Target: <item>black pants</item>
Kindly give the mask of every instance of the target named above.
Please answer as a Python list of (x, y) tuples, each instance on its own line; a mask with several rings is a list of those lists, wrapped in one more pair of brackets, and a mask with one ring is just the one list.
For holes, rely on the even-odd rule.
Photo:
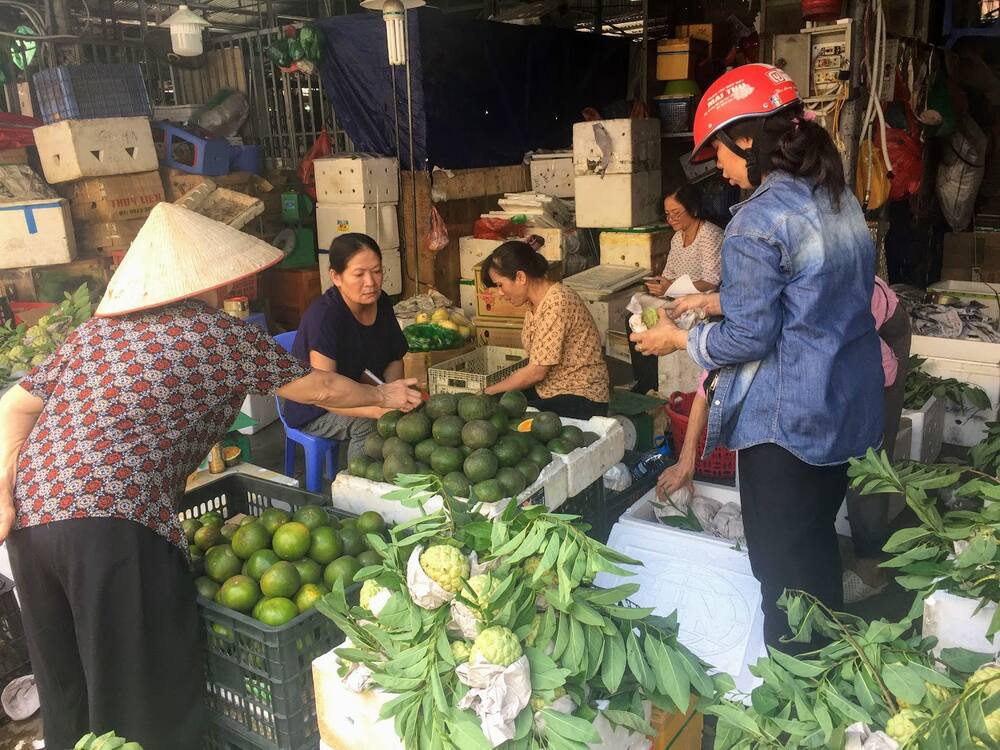
[[(632, 388), (634, 393), (646, 394), (650, 391), (658, 391), (659, 387), (658, 357), (637, 352), (635, 344), (629, 338), (628, 343), (633, 373), (637, 382)], [(626, 335), (632, 333), (627, 323), (632, 313), (626, 313), (625, 324)]]
[(807, 649), (796, 644), (781, 644), (780, 638), (789, 633), (786, 613), (775, 603), (785, 589), (803, 590), (815, 596), (828, 607), (838, 611), (843, 604), (841, 559), (834, 524), (837, 513), (844, 499), (847, 482), (847, 464), (819, 468), (806, 463), (775, 444), (765, 444), (738, 451), (740, 493), (745, 533), (752, 570), (761, 585), (765, 643), (793, 653)]
[(125, 520), (97, 518), (62, 521), (12, 532), (8, 544), (32, 666), (39, 690), (45, 742), (48, 750), (69, 750), (88, 730), (100, 734), (111, 731), (150, 750), (195, 750), (201, 746), (205, 682), (195, 588), (181, 551), (144, 526)]
[(532, 387), (523, 392), (530, 406), (542, 411), (552, 411), (560, 416), (573, 419), (586, 420), (596, 416), (607, 416), (608, 404), (592, 401), (582, 396), (565, 394), (547, 398), (543, 398), (538, 395), (536, 390)]
[[(900, 304), (891, 318), (884, 323), (878, 334), (896, 355), (898, 366), (895, 382), (883, 390), (883, 412), (884, 428), (882, 448), (891, 460), (895, 458), (894, 452), (905, 392), (905, 386), (911, 342), (911, 329), (909, 316)], [(890, 505), (894, 495), (885, 494), (862, 496), (857, 490), (851, 489), (847, 493), (848, 513), (854, 550), (857, 557), (866, 558), (877, 558), (882, 556), (882, 548), (889, 537)]]

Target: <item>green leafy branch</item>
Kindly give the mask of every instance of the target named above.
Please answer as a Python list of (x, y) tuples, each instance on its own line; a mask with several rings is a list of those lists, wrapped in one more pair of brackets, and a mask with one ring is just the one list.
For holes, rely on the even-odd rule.
[(922, 368), (927, 360), (913, 354), (909, 360), (908, 370), (904, 387), (904, 405), (906, 409), (921, 410), (931, 397), (937, 397), (963, 410), (971, 408), (977, 411), (990, 409), (992, 405), (989, 396), (979, 387), (951, 378), (942, 378), (928, 374)]

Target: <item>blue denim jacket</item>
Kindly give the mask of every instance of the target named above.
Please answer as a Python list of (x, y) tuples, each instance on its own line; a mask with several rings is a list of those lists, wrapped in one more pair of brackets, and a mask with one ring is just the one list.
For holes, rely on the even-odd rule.
[(723, 321), (700, 324), (688, 334), (688, 353), (705, 370), (722, 370), (711, 398), (706, 453), (721, 443), (734, 450), (765, 443), (776, 443), (811, 465), (834, 465), (860, 455), (881, 442), (883, 383), (879, 342), (870, 307), (874, 281), (874, 247), (859, 204), (848, 190), (841, 196), (839, 212), (833, 209), (828, 193), (786, 172), (773, 171), (747, 201), (732, 207), (734, 217), (726, 229), (722, 251), (723, 283), (720, 290)]

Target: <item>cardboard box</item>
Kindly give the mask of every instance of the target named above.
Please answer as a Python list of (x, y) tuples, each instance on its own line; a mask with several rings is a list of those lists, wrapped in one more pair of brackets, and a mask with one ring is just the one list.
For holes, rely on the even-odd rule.
[(462, 278), (475, 278), (475, 267), (483, 261), (498, 247), (504, 242), (500, 240), (480, 239), (471, 236), (459, 237), (460, 273)]
[(650, 269), (653, 275), (660, 273), (665, 265), (674, 231), (667, 227), (649, 227), (625, 231), (606, 231), (601, 233), (599, 238), (600, 248), (600, 264), (605, 265), (622, 265)]
[(457, 356), (468, 353), (476, 348), (476, 343), (471, 341), (460, 348), (430, 352), (409, 352), (403, 357), (404, 377), (417, 379), (421, 389), (426, 390), (428, 383), (428, 377), (427, 373), (429, 368), (442, 362)]
[(400, 248), (399, 228), (396, 204), (375, 204), (361, 205), (339, 204), (321, 204), (316, 205), (317, 242), (319, 249), (328, 251), (333, 240), (341, 235), (354, 232), (366, 234), (374, 239), (383, 251)]
[(59, 193), (68, 200), (73, 218), (80, 222), (118, 222), (145, 219), (157, 203), (165, 201), (165, 193), (159, 171), (145, 173), (89, 178), (60, 186)]
[(87, 282), (93, 296), (100, 297), (110, 277), (110, 261), (105, 258), (75, 260), (69, 263), (46, 266), (0, 270), (0, 294), (6, 294), (13, 300), (28, 302), (63, 302), (65, 292), (72, 292), (82, 283)]
[[(390, 295), (397, 295), (402, 293), (402, 279), (401, 254), (399, 250), (386, 250), (382, 249), (383, 291)], [(317, 254), (319, 269), (319, 282), (321, 290), (324, 294), (331, 285), (329, 273), (329, 253), (321, 250)]]
[(63, 199), (43, 199), (0, 204), (0, 268), (6, 269), (57, 264), (71, 262), (76, 256), (76, 243), (68, 203)]
[(372, 156), (363, 154), (342, 154), (335, 156), (318, 159), (314, 161), (315, 171), (316, 193), (318, 203), (343, 204), (395, 204), (399, 202), (399, 162), (394, 158)]
[(571, 150), (557, 152), (533, 154), (529, 166), (533, 192), (564, 198), (572, 198), (575, 193), (573, 154)]
[(519, 349), (523, 347), (521, 333), (523, 329), (523, 318), (477, 318), (472, 321), (476, 328), (476, 341), (481, 346), (494, 346)]
[(77, 225), (78, 248), (81, 256), (102, 255), (110, 256), (113, 252), (126, 251), (145, 222), (143, 218), (125, 221), (102, 222), (82, 224)]
[(148, 118), (131, 118), (112, 118), (88, 120), (67, 120), (33, 129), (35, 141), (45, 178), (53, 184), (91, 177), (149, 172), (159, 167)]
[(707, 54), (708, 44), (703, 40), (692, 38), (686, 39), (662, 39), (657, 46), (656, 78), (661, 81), (695, 79), (699, 64)]
[(1000, 282), (1000, 232), (951, 232), (944, 234), (941, 280)]
[[(477, 317), (499, 318), (523, 318), (527, 310), (527, 306), (517, 307), (511, 304), (500, 294), (498, 289), (494, 287), (486, 287), (483, 281), (481, 263), (474, 267), (474, 274), (476, 294), (476, 311)], [(550, 261), (549, 271), (546, 277), (556, 282), (562, 278), (562, 263)]]
[(658, 170), (631, 174), (588, 175), (576, 177), (576, 222), (578, 227), (593, 228), (628, 228), (656, 223), (662, 216), (662, 197), (661, 174)]
[[(260, 197), (274, 192), (274, 186), (263, 178), (251, 172), (243, 171), (231, 173), (227, 175), (217, 175), (210, 178), (217, 187), (224, 188), (256, 197)], [(167, 202), (174, 202), (206, 180), (206, 176), (190, 174), (171, 167), (161, 167), (159, 171)]]
[[(617, 119), (575, 123), (573, 127), (573, 138), (574, 170), (576, 175), (610, 175), (659, 170), (661, 166), (661, 140), (660, 123), (659, 119)], [(575, 183), (574, 193), (578, 199), (580, 184)]]
[(270, 306), (270, 319), (289, 330), (297, 329), (302, 316), (311, 303), (322, 294), (318, 265), (304, 268), (290, 269), (272, 268), (265, 272), (266, 284), (265, 296)]

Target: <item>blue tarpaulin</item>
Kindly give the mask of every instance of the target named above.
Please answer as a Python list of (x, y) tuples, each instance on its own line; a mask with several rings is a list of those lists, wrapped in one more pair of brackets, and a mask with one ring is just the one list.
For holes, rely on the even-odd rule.
[[(601, 110), (625, 99), (629, 51), (627, 40), (546, 27), (530, 27), (456, 18), (425, 7), (408, 13), (409, 51), (412, 100), (414, 154), (416, 169), (436, 167), (455, 169), (515, 164), (530, 150), (569, 148), (572, 142), (572, 126), (586, 106)], [(390, 155), (397, 154), (392, 75), (396, 81), (395, 109), (398, 114), (401, 165), (409, 167), (405, 68), (388, 66), (385, 26), (379, 14), (365, 13), (320, 20), (327, 44), (321, 67), (323, 84), (339, 123), (360, 151)]]

